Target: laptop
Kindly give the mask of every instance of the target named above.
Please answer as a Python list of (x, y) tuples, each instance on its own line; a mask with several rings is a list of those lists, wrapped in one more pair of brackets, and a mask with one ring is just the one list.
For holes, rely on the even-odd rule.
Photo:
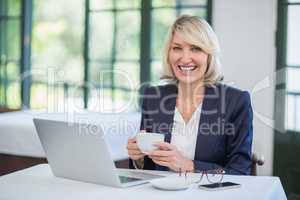
[(101, 127), (91, 130), (91, 125), (41, 119), (33, 119), (40, 140), (46, 154), (47, 159), (52, 171), (55, 176), (75, 180), (109, 186), (118, 187), (127, 187), (146, 183), (150, 180), (157, 178), (161, 178), (162, 176), (149, 172), (141, 171), (117, 169), (111, 157), (108, 146), (105, 140), (103, 131)]

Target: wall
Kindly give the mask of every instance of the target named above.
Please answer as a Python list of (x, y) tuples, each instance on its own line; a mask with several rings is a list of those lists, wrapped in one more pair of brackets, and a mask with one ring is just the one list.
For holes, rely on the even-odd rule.
[(237, 87), (248, 90), (251, 94), (253, 110), (254, 110), (254, 138), (253, 151), (260, 155), (264, 156), (266, 161), (264, 166), (258, 169), (258, 175), (272, 175), (273, 153), (273, 133), (272, 124), (273, 120), (274, 92), (274, 73), (276, 68), (275, 43), (276, 20), (277, 4), (276, 0), (213, 0), (213, 26), (219, 38), (221, 47), (221, 59), (223, 66), (223, 70), (225, 78), (225, 82)]

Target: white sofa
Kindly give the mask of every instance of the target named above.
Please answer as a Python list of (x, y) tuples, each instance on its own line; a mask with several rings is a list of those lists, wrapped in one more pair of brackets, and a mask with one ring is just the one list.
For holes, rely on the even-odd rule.
[(42, 158), (44, 158), (45, 154), (42, 147), (35, 129), (32, 119), (35, 118), (51, 119), (55, 120), (72, 122), (87, 123), (98, 125), (101, 125), (105, 133), (105, 138), (110, 148), (112, 156), (115, 161), (120, 160), (127, 159), (128, 155), (126, 149), (127, 139), (138, 132), (140, 124), (140, 113), (126, 113), (106, 114), (93, 112), (71, 113), (51, 113), (40, 111), (21, 111), (17, 112), (0, 114), (0, 154), (23, 156)]

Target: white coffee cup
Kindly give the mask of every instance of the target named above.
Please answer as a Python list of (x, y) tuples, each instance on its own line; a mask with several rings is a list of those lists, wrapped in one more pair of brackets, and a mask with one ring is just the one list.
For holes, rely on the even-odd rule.
[(156, 146), (154, 146), (155, 143), (164, 142), (164, 134), (148, 132), (141, 132), (136, 135), (137, 144), (139, 148), (143, 153), (147, 153), (155, 150), (158, 149)]

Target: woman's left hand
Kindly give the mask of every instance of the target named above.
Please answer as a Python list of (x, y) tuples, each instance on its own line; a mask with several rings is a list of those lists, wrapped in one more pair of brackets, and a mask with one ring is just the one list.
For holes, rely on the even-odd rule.
[(160, 149), (148, 153), (148, 157), (152, 159), (155, 163), (159, 165), (168, 167), (172, 170), (177, 172), (182, 171), (193, 172), (194, 170), (194, 166), (193, 161), (188, 159), (184, 158), (174, 145), (171, 144), (166, 142), (161, 142), (154, 145)]

